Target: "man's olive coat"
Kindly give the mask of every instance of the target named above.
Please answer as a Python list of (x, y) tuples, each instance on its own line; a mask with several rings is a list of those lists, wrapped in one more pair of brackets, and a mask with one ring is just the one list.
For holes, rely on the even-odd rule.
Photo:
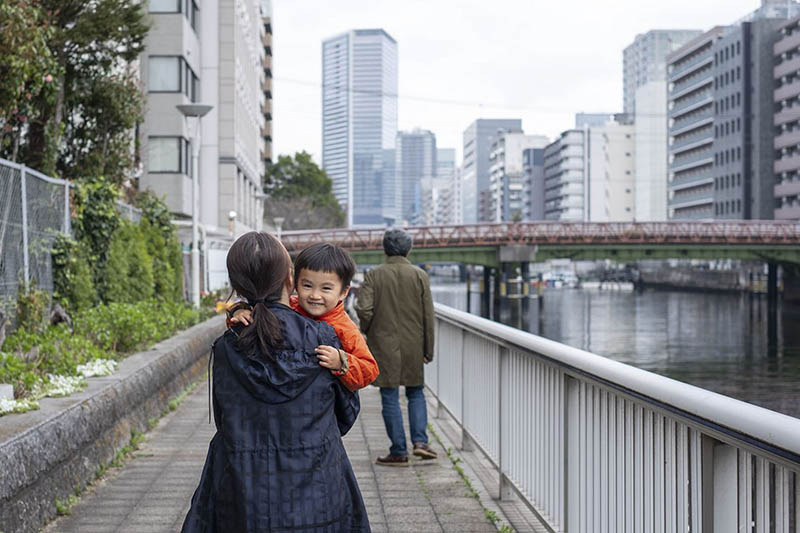
[(423, 270), (413, 265), (403, 256), (389, 256), (383, 265), (367, 272), (359, 293), (355, 308), (359, 318), (361, 330), (366, 334), (368, 346), (378, 364), (380, 373), (374, 384), (380, 387), (417, 386), (424, 384), (424, 359), (432, 360), (434, 344), (434, 326), (433, 305), (428, 276)]

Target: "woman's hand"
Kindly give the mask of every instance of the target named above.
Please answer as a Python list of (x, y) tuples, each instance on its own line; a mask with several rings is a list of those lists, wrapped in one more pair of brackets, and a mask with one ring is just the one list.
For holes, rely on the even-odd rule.
[(247, 309), (240, 309), (235, 311), (233, 315), (230, 320), (232, 324), (240, 323), (245, 326), (250, 325), (252, 321), (252, 311)]
[(339, 350), (330, 346), (324, 345), (316, 347), (315, 352), (320, 364), (320, 365), (331, 370), (340, 370), (342, 366), (342, 363)]

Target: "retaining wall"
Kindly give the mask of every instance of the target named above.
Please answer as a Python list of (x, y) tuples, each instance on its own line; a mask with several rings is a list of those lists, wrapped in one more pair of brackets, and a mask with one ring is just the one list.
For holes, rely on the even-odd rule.
[(130, 442), (132, 430), (147, 431), (149, 419), (159, 416), (167, 407), (170, 399), (206, 373), (210, 345), (224, 330), (223, 316), (216, 316), (146, 350), (122, 360), (115, 374), (100, 378), (89, 378), (85, 391), (63, 398), (47, 398), (40, 402), (40, 410), (0, 417), (0, 532), (9, 533), (38, 531), (40, 527), (56, 515), (56, 500), (67, 500), (76, 488), (81, 490), (94, 479), (99, 466), (113, 459), (118, 449)]

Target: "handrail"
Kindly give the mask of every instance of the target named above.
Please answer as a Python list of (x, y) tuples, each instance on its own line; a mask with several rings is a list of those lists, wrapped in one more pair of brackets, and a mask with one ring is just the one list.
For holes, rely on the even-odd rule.
[(500, 481), (497, 495), (500, 499), (515, 491), (552, 531), (735, 531), (743, 529), (786, 531), (800, 509), (800, 419), (774, 412), (435, 303), (436, 345), (434, 361), (426, 367), (426, 384), (442, 410), (450, 414), (462, 430), (462, 448), (479, 447), (497, 469)]

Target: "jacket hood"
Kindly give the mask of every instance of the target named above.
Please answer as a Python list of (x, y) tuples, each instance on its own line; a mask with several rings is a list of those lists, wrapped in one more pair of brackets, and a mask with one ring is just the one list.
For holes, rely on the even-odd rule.
[(321, 344), (331, 344), (330, 334), (336, 335), (321, 328), (319, 324), (305, 317), (280, 304), (270, 304), (269, 308), (277, 316), (283, 327), (284, 347), (269, 354), (247, 355), (236, 349), (238, 336), (244, 329), (241, 325), (227, 331), (215, 346), (215, 350), (225, 350), (225, 357), (233, 374), (241, 386), (247, 390), (254, 398), (269, 404), (278, 404), (292, 400), (304, 392), (319, 375), (327, 370), (319, 365), (314, 349)]

